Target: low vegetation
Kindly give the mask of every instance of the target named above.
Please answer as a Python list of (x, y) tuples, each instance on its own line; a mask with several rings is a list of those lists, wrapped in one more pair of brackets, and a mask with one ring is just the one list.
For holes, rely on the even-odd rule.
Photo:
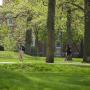
[[(85, 64), (84, 66), (82, 63), (80, 65), (78, 64), (73, 65), (71, 64), (65, 64), (70, 62), (63, 62), (64, 59), (65, 58), (56, 58), (55, 60), (56, 64), (49, 64), (45, 63), (44, 59), (46, 58), (42, 57), (34, 57), (25, 55), (24, 60), (24, 62), (22, 63), (18, 61), (17, 56), (19, 54), (12, 52), (0, 52), (0, 56), (4, 55), (2, 56), (4, 57), (0, 58), (0, 62), (4, 62), (6, 61), (9, 62), (15, 62), (13, 63), (3, 64), (1, 63), (0, 66), (0, 90), (90, 90), (90, 84), (89, 86), (90, 80), (90, 65)], [(80, 63), (81, 61), (81, 59), (76, 59), (74, 58), (72, 63), (76, 62)], [(5, 58), (8, 56), (8, 59)], [(62, 62), (64, 63), (63, 65)], [(59, 64), (60, 62), (61, 64)]]

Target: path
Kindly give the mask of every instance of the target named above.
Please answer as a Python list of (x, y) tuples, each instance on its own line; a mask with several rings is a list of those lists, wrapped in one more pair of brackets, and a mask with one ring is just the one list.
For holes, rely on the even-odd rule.
[[(64, 65), (77, 65), (86, 66), (90, 66), (90, 64), (86, 63), (76, 62), (62, 62), (58, 63), (46, 63), (52, 65), (52, 64), (56, 64), (59, 65), (57, 64)], [(0, 64), (17, 64), (18, 62), (4, 62), (0, 62)], [(28, 63), (33, 64), (33, 63), (28, 62), (24, 62), (24, 64), (30, 64)], [(23, 62), (19, 62), (20, 63), (21, 63)], [(42, 64), (42, 63), (41, 62), (41, 64)]]
[(0, 64), (13, 64), (17, 62), (15, 62), (0, 62)]

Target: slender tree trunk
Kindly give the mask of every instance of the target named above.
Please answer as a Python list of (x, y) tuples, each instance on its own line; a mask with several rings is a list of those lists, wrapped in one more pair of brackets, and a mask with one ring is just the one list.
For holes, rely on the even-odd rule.
[[(71, 27), (72, 23), (72, 14), (71, 9), (72, 8), (68, 7), (67, 14), (67, 45), (71, 46), (69, 47), (72, 48), (72, 37), (73, 39), (72, 32), (72, 25)], [(71, 55), (67, 57), (68, 62), (69, 61), (72, 60), (72, 56)]]
[(72, 8), (68, 7), (67, 14), (67, 44), (70, 44), (71, 46), (72, 42), (72, 25), (71, 27), (72, 21), (72, 16), (71, 9)]
[(47, 25), (48, 33), (47, 46), (47, 51), (46, 62), (49, 63), (54, 63), (54, 59), (55, 45), (55, 40), (54, 35), (55, 37), (54, 33), (55, 34), (54, 26), (55, 16), (55, 10), (56, 0), (49, 0), (48, 5), (48, 12)]
[(38, 34), (38, 30), (36, 30), (35, 33), (35, 37), (36, 37), (35, 41), (35, 45), (36, 53), (37, 57), (39, 54), (39, 45)]
[(34, 27), (35, 41), (35, 53), (37, 57), (39, 54), (39, 36), (38, 38), (39, 30), (37, 24), (35, 24)]
[(81, 58), (83, 58), (83, 38), (80, 43), (80, 45), (79, 56)]
[(90, 63), (90, 0), (84, 0), (85, 4), (85, 26), (84, 39), (84, 54), (83, 61), (89, 63)]
[(30, 55), (31, 51), (30, 53), (30, 49), (32, 40), (32, 30), (28, 30), (27, 29), (26, 34), (25, 47), (25, 53), (29, 55)]

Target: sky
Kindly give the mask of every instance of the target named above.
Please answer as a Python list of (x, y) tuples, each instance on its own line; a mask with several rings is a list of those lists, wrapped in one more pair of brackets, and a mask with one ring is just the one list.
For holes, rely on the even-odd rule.
[(0, 5), (4, 4), (3, 3), (3, 0), (0, 0)]

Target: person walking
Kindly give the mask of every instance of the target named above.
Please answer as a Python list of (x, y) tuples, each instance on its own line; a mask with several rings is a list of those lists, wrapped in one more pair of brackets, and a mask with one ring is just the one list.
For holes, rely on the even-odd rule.
[(23, 60), (25, 48), (24, 46), (20, 44), (19, 47), (19, 59), (22, 63), (23, 61)]
[(67, 45), (66, 48), (66, 54), (65, 61), (71, 61), (72, 59), (72, 53), (70, 45)]

